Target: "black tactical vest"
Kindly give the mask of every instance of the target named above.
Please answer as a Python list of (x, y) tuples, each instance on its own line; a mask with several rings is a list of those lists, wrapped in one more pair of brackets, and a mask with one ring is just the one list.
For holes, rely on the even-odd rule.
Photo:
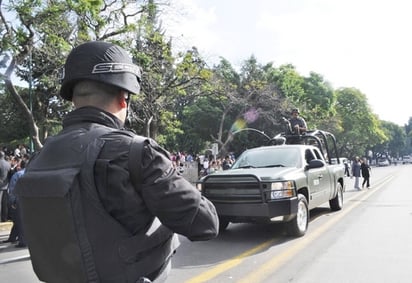
[[(115, 130), (111, 128), (99, 125), (90, 130), (80, 129), (65, 131), (54, 137), (48, 138), (42, 150), (30, 163), (17, 185), (16, 190), (21, 205), (23, 225), (29, 248), (33, 268), (40, 281), (61, 283), (66, 282), (136, 282), (139, 277), (155, 274), (170, 257), (176, 247), (175, 235), (155, 218), (152, 224), (145, 233), (133, 235), (105, 211), (96, 192), (94, 181), (94, 165), (105, 141), (97, 137)], [(140, 155), (143, 145), (142, 138), (120, 131), (118, 133), (134, 139), (131, 144), (131, 151)]]

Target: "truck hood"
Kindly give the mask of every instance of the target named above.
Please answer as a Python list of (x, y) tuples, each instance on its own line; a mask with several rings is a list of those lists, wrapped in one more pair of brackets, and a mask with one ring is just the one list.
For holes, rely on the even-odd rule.
[(289, 176), (296, 179), (296, 173), (303, 170), (299, 168), (289, 167), (275, 167), (273, 168), (257, 168), (237, 169), (233, 169), (221, 171), (216, 172), (209, 175), (208, 178), (212, 178), (214, 176), (225, 176), (248, 175), (254, 175), (263, 181), (266, 180), (280, 179), (285, 180), (290, 179)]

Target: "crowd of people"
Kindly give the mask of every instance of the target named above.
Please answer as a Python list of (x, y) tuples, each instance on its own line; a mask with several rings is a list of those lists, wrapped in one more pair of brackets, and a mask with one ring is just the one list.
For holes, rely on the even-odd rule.
[(211, 154), (207, 155), (202, 155), (198, 154), (194, 155), (183, 151), (184, 152), (176, 152), (171, 154), (171, 158), (173, 166), (177, 169), (178, 172), (183, 173), (185, 168), (187, 164), (196, 162), (198, 172), (198, 176), (201, 177), (215, 172), (230, 169), (235, 160), (234, 154), (228, 154), (224, 157), (217, 157)]
[(234, 162), (235, 158), (233, 154), (229, 154), (222, 158), (216, 158), (215, 156), (211, 155), (207, 156), (203, 156), (203, 159), (201, 156), (197, 156), (196, 161), (197, 161), (198, 169), (198, 173), (199, 177), (208, 175), (218, 171), (226, 170), (230, 168)]
[(10, 233), (8, 239), (4, 240), (3, 243), (10, 243), (15, 244), (15, 247), (19, 248), (23, 248), (27, 246), (24, 236), (21, 219), (19, 211), (19, 203), (14, 191), (18, 179), (24, 174), (26, 165), (31, 157), (26, 146), (21, 144), (17, 146), (14, 150), (10, 150), (7, 146), (3, 146), (0, 152), (0, 221), (3, 222), (12, 221), (13, 225)]

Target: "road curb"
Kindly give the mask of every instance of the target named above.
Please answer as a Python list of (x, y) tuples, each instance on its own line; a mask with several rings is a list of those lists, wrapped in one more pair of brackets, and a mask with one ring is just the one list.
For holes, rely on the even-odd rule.
[(13, 222), (9, 221), (7, 222), (0, 222), (0, 232), (9, 231), (10, 231), (13, 224)]

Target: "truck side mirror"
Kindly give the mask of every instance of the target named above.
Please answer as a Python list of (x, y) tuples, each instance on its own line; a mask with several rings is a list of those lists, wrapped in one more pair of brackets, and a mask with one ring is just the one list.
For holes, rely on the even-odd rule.
[(314, 159), (310, 161), (306, 168), (309, 169), (320, 168), (326, 165), (325, 162), (319, 159)]

